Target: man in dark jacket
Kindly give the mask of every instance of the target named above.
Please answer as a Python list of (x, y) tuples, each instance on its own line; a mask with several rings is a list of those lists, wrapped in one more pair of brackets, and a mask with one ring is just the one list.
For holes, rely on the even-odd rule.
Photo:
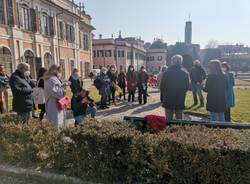
[(138, 94), (139, 92), (138, 96), (140, 106), (142, 103), (142, 96), (143, 98), (143, 103), (145, 104), (147, 103), (147, 99), (148, 93), (147, 94), (148, 85), (148, 81), (149, 77), (146, 71), (146, 70), (145, 66), (142, 66), (139, 73), (138, 74), (138, 78), (137, 76), (138, 82), (137, 80), (138, 89)]
[(21, 62), (17, 67), (17, 70), (14, 72), (10, 78), (10, 85), (13, 95), (13, 109), (24, 121), (28, 121), (32, 117), (33, 105), (33, 97), (32, 93), (33, 91), (31, 86), (30, 85), (29, 81), (27, 81), (27, 79), (30, 75), (30, 68), (29, 64)]
[(164, 73), (160, 86), (162, 95), (163, 95), (163, 106), (165, 109), (166, 115), (168, 119), (173, 119), (174, 114), (176, 118), (177, 119), (183, 119), (183, 111), (185, 108), (185, 102), (186, 92), (188, 91), (189, 87), (189, 76), (187, 72), (182, 68), (182, 63), (183, 59), (181, 55), (176, 55), (171, 58), (172, 65), (169, 68), (167, 72)]
[(197, 94), (198, 94), (200, 102), (200, 107), (204, 107), (204, 98), (202, 93), (204, 81), (206, 78), (206, 73), (199, 60), (196, 60), (194, 63), (194, 65), (191, 70), (190, 75), (191, 80), (192, 94), (193, 92), (194, 105), (192, 106), (196, 106), (198, 103)]

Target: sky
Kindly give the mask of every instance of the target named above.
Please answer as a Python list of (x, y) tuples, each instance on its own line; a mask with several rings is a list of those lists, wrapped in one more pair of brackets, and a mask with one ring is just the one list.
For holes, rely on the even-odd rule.
[(185, 21), (189, 20), (189, 13), (191, 16), (191, 20), (193, 23), (193, 38), (192, 42), (200, 44), (203, 48), (210, 40), (216, 40), (220, 44), (230, 44), (241, 43), (250, 46), (250, 0), (77, 0), (85, 3), (85, 11), (92, 16), (92, 23), (96, 30), (94, 33), (97, 38), (100, 33), (105, 38), (111, 37), (111, 35), (118, 36), (119, 31), (121, 31), (123, 37), (131, 36), (136, 37), (141, 36), (143, 40), (151, 42), (156, 38), (161, 38), (169, 44), (173, 44), (179, 41), (184, 41), (184, 33)]

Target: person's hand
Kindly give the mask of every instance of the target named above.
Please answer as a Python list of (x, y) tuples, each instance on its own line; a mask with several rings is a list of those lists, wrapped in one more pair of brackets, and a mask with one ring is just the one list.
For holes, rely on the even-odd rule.
[(83, 103), (81, 104), (85, 104), (88, 103), (88, 99), (86, 98), (87, 97), (83, 98), (81, 102)]
[(69, 81), (67, 81), (63, 84), (66, 88), (66, 86), (70, 86), (71, 84), (71, 82)]

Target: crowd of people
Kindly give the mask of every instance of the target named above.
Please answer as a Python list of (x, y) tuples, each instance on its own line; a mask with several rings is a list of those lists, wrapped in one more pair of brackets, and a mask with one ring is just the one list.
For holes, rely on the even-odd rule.
[(173, 119), (174, 114), (176, 119), (183, 119), (183, 111), (185, 108), (185, 104), (186, 92), (191, 88), (193, 95), (194, 102), (193, 107), (198, 104), (198, 100), (197, 95), (199, 96), (200, 104), (199, 108), (204, 106), (204, 102), (203, 91), (207, 93), (207, 102), (206, 109), (210, 112), (211, 116), (211, 121), (219, 121), (223, 122), (226, 121), (231, 122), (231, 116), (230, 109), (235, 106), (234, 87), (235, 83), (234, 80), (234, 73), (230, 71), (230, 66), (226, 62), (222, 62), (218, 60), (211, 60), (208, 65), (208, 75), (201, 65), (200, 61), (195, 61), (190, 73), (182, 67), (183, 57), (180, 55), (174, 55), (171, 60), (171, 66), (163, 74), (160, 86), (161, 90), (161, 95), (163, 106), (166, 110), (166, 115), (169, 119)]
[(106, 67), (102, 67), (99, 75), (95, 77), (94, 83), (95, 87), (99, 90), (99, 95), (100, 93), (101, 97), (100, 109), (107, 109), (112, 103), (116, 106), (116, 93), (118, 90), (119, 94), (119, 100), (123, 99), (126, 100), (126, 89), (128, 92), (128, 105), (130, 105), (134, 104), (135, 100), (135, 94), (137, 89), (138, 91), (138, 101), (140, 105), (145, 104), (147, 103), (148, 91), (147, 93), (148, 88), (148, 84), (149, 76), (146, 70), (145, 66), (142, 66), (138, 72), (134, 70), (136, 69), (131, 64), (128, 68), (128, 72), (126, 73), (122, 69), (118, 74), (118, 72), (115, 65), (111, 65), (108, 70)]
[[(55, 64), (48, 69), (44, 68), (40, 68), (37, 79), (33, 80), (30, 75), (30, 66), (26, 63), (22, 62), (18, 64), (16, 71), (10, 77), (5, 74), (4, 66), (0, 64), (0, 113), (9, 112), (8, 103), (8, 88), (11, 89), (13, 96), (13, 109), (23, 120), (27, 121), (34, 117), (34, 111), (37, 106), (40, 110), (39, 119), (43, 120), (45, 114), (47, 120), (52, 123), (58, 128), (62, 128), (65, 121), (65, 111), (71, 104), (71, 109), (74, 117), (76, 126), (82, 124), (88, 115), (94, 118), (97, 111), (97, 107), (94, 101), (90, 96), (90, 92), (84, 89), (84, 85), (80, 77), (78, 69), (74, 69), (68, 81), (62, 81), (62, 74), (61, 67)], [(158, 76), (154, 78), (156, 84), (160, 89), (160, 100), (165, 110), (166, 116), (170, 119), (183, 119), (183, 111), (185, 108), (185, 102), (187, 91), (191, 89), (194, 102), (193, 107), (198, 105), (199, 100), (199, 107), (205, 107), (203, 92), (207, 92), (207, 101), (206, 108), (211, 114), (211, 121), (231, 121), (231, 114), (230, 109), (235, 106), (234, 91), (234, 74), (230, 70), (230, 66), (225, 62), (221, 62), (218, 60), (211, 60), (206, 71), (202, 66), (199, 60), (195, 61), (190, 73), (182, 65), (183, 59), (181, 55), (176, 55), (171, 58), (171, 66), (163, 66)], [(112, 65), (108, 68), (102, 67), (99, 74), (95, 76), (91, 75), (93, 78), (93, 84), (97, 89), (101, 97), (99, 109), (108, 109), (112, 104), (116, 106), (117, 100), (123, 100), (128, 102), (128, 106), (135, 104), (135, 94), (138, 90), (138, 103), (142, 105), (147, 103), (148, 93), (148, 85), (150, 78), (145, 66), (142, 66), (139, 71), (135, 71), (134, 65), (129, 66), (127, 72), (123, 70), (118, 72), (115, 65)], [(72, 94), (71, 101), (66, 96), (66, 87), (70, 87)], [(5, 109), (2, 104), (6, 105)]]

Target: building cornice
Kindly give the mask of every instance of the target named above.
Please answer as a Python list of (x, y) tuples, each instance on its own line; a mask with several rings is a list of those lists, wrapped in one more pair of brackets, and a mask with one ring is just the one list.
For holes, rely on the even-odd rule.
[[(80, 16), (74, 13), (69, 10), (62, 7), (54, 2), (50, 0), (40, 0), (46, 4), (48, 4), (60, 10), (62, 14), (63, 13), (68, 14), (74, 17), (75, 18), (79, 19), (80, 23), (84, 24), (84, 26), (85, 26), (92, 31), (95, 30), (95, 26), (94, 28), (93, 26), (88, 24), (84, 21), (83, 17)], [(91, 18), (90, 15), (89, 17)], [(72, 1), (71, 3), (73, 3)]]

